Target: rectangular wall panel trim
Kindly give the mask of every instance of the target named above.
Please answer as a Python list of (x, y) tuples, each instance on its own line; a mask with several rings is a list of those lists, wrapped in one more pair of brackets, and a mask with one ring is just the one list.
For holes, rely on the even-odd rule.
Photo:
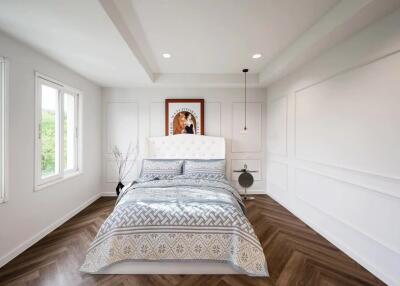
[[(337, 247), (356, 261), (360, 263), (368, 270), (389, 285), (396, 285), (395, 278), (387, 275), (387, 273), (376, 267), (376, 263), (372, 263), (369, 261), (351, 246), (344, 242), (342, 237), (338, 237), (331, 229), (324, 228), (316, 221), (315, 221), (301, 212), (296, 208), (290, 205), (279, 196), (275, 193), (268, 192), (267, 194), (305, 223), (311, 228), (320, 234)], [(342, 226), (347, 227), (346, 224)], [(352, 232), (356, 230), (351, 229)]]
[(377, 61), (382, 60), (395, 54), (400, 53), (400, 50), (396, 50), (376, 58), (360, 64), (359, 65), (355, 65), (351, 67), (335, 73), (316, 82), (302, 87), (296, 90), (295, 93), (299, 92), (312, 87), (314, 86), (330, 80), (336, 77), (349, 72), (363, 67), (373, 63)]
[(324, 208), (316, 205), (302, 197), (297, 187), (297, 178), (298, 172), (308, 172), (315, 175), (327, 178), (330, 180), (335, 180), (344, 184), (352, 185), (360, 189), (364, 189), (367, 193), (368, 190), (361, 187), (338, 179), (323, 175), (319, 174), (319, 173), (304, 169), (299, 169), (295, 168), (295, 180), (294, 189), (295, 197), (308, 205), (338, 221), (355, 230), (364, 236), (382, 246), (383, 247), (400, 255), (400, 251), (397, 250), (396, 247), (387, 244), (376, 239), (371, 235), (362, 230), (357, 226), (330, 213)]
[[(113, 136), (110, 136), (110, 128), (107, 124), (109, 123), (110, 117), (109, 111), (108, 108), (112, 105), (123, 105), (125, 108), (127, 105), (131, 105), (135, 107), (130, 112), (134, 117), (137, 123), (133, 126), (136, 128), (136, 134), (133, 135), (137, 138), (131, 143), (134, 144), (139, 144), (139, 124), (140, 126), (138, 110), (139, 104), (136, 102), (105, 102), (105, 116), (106, 120), (105, 125), (106, 133), (105, 131), (106, 141), (106, 147), (104, 151), (104, 155), (113, 153), (112, 152), (112, 146), (110, 146), (112, 142), (110, 142)], [(124, 134), (133, 134), (131, 133), (128, 127), (128, 130), (124, 131)], [(124, 149), (120, 151), (124, 152)], [(123, 136), (122, 134), (119, 135)]]
[[(221, 136), (221, 102), (205, 101), (205, 116), (204, 120), (205, 122), (205, 135), (212, 136)], [(209, 114), (210, 106), (213, 106), (211, 105), (218, 106), (218, 130), (216, 133), (215, 130), (210, 131), (210, 122), (211, 122)]]
[(327, 166), (350, 171), (374, 176), (379, 177), (386, 179), (396, 180), (400, 182), (400, 176), (396, 175), (370, 171), (371, 170), (364, 170), (360, 168), (353, 167), (347, 166), (326, 162), (321, 161), (309, 158), (304, 158), (299, 155), (298, 148), (298, 110), (298, 99), (299, 93), (308, 89), (324, 83), (336, 78), (340, 76), (348, 74), (359, 69), (386, 59), (392, 56), (397, 56), (400, 54), (400, 50), (396, 50), (396, 51), (368, 62), (337, 73), (323, 80), (299, 89), (294, 92), (294, 100), (295, 104), (294, 113), (294, 155), (296, 160), (304, 161), (319, 164), (323, 166)]
[[(400, 199), (400, 192), (398, 191), (393, 191), (387, 190), (383, 188), (378, 188), (365, 184), (361, 184), (351, 180), (347, 179), (340, 178), (339, 176), (331, 174), (328, 174), (329, 172), (319, 170), (316, 168), (311, 168), (307, 166), (304, 166), (300, 164), (302, 162), (296, 162), (295, 165), (295, 169), (302, 170), (309, 172), (335, 180), (339, 181), (359, 187), (360, 187), (366, 190), (366, 191), (370, 191), (378, 193), (385, 196), (391, 197), (396, 199)], [(279, 161), (273, 160), (273, 162), (284, 163)], [(400, 189), (400, 183), (397, 188)], [(333, 168), (330, 165), (329, 168)]]
[[(128, 125), (124, 122), (131, 122), (136, 124), (134, 120), (129, 119), (135, 115), (127, 113), (129, 109), (136, 109), (126, 106), (122, 115), (117, 113), (120, 105), (136, 103), (139, 123), (137, 133), (140, 150), (136, 177), (140, 172), (141, 162), (143, 158), (147, 136), (165, 136), (165, 98), (205, 98), (205, 134), (211, 136), (223, 136), (226, 140), (226, 164), (227, 178), (231, 178), (231, 159), (246, 160), (261, 160), (262, 180), (254, 182), (252, 190), (261, 190), (265, 193), (265, 186), (266, 138), (263, 133), (266, 129), (266, 118), (259, 114), (266, 112), (266, 89), (249, 89), (249, 97), (248, 115), (257, 119), (252, 121), (252, 125), (256, 124), (252, 131), (235, 146), (250, 147), (251, 152), (258, 146), (257, 152), (232, 153), (232, 105), (236, 102), (240, 103), (243, 94), (242, 89), (234, 88), (191, 88), (187, 89), (173, 88), (136, 88), (128, 89), (106, 88), (103, 95), (103, 117), (104, 125), (103, 130), (104, 150), (106, 149), (106, 142), (108, 134), (107, 125), (111, 128), (117, 127), (114, 133), (123, 134), (122, 130), (128, 135), (123, 143), (124, 138), (120, 136), (113, 140), (126, 146), (133, 135), (133, 128), (123, 128), (116, 125), (122, 122), (119, 126)], [(107, 163), (110, 154), (103, 151), (103, 176), (102, 180), (103, 192), (112, 192), (116, 186), (113, 180), (111, 163)], [(111, 103), (122, 103), (111, 110), (111, 119), (114, 119), (114, 123), (108, 123), (107, 106)], [(236, 106), (236, 110), (241, 109)]]
[[(264, 125), (263, 122), (263, 103), (261, 102), (248, 102), (247, 104), (247, 108), (251, 105), (259, 105), (260, 110), (259, 115), (257, 119), (260, 125), (257, 131), (258, 131), (257, 147), (253, 150), (235, 150), (234, 142), (235, 138), (234, 137), (235, 131), (242, 127), (234, 124), (237, 118), (238, 118), (238, 114), (235, 114), (235, 109), (234, 111), (235, 106), (239, 105), (239, 104), (244, 106), (244, 102), (232, 102), (231, 116), (232, 130), (232, 134), (231, 153), (261, 153), (262, 151), (262, 140), (264, 132), (263, 129), (262, 131)], [(249, 116), (253, 115), (255, 115), (250, 112), (250, 114), (247, 110), (247, 119), (249, 122)], [(243, 116), (244, 118), (244, 114), (243, 112)]]
[[(267, 171), (269, 175), (266, 177), (267, 185), (270, 184), (284, 191), (285, 194), (288, 190), (289, 188), (289, 165), (285, 162), (278, 161), (274, 160), (270, 160), (267, 165)], [(272, 179), (276, 177), (276, 173), (274, 174), (272, 167), (273, 164), (280, 165), (283, 169), (284, 167), (284, 174), (285, 178), (283, 183), (280, 184)]]
[[(154, 137), (155, 136), (164, 136), (165, 134), (165, 122), (164, 124), (165, 118), (165, 103), (163, 102), (151, 102), (149, 105), (149, 125), (148, 136)], [(164, 120), (160, 123), (155, 121), (153, 112), (154, 112), (153, 108), (157, 108), (160, 113), (161, 111), (161, 118)]]
[[(268, 153), (273, 154), (279, 155), (285, 157), (289, 154), (287, 152), (288, 148), (288, 144), (287, 140), (288, 136), (288, 98), (287, 96), (283, 96), (274, 99), (268, 102), (267, 101), (267, 147)], [(276, 103), (281, 100), (285, 100), (285, 129), (284, 133), (285, 137), (284, 148), (284, 152), (280, 153), (278, 152), (274, 152), (269, 150), (268, 145), (270, 143), (268, 139), (270, 138), (268, 135), (271, 131), (271, 126), (269, 129), (268, 127), (271, 123), (270, 124), (269, 116), (270, 116), (273, 104), (277, 104)]]

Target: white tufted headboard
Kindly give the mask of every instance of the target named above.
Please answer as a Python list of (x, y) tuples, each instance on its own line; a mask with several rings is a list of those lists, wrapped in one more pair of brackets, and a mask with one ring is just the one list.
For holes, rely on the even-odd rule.
[(146, 158), (151, 159), (225, 159), (225, 139), (222, 137), (216, 137), (196, 135), (192, 135), (182, 134), (183, 135), (178, 135), (159, 137), (151, 137), (147, 138), (146, 153)]

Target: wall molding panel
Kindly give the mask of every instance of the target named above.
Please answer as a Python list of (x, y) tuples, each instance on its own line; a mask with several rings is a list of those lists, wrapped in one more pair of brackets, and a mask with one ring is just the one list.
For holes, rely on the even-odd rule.
[[(321, 164), (312, 162), (312, 167), (308, 164), (304, 164), (303, 160), (295, 161), (294, 165), (296, 170), (302, 170), (320, 175), (321, 176), (329, 178), (359, 187), (360, 187), (370, 192), (375, 192), (385, 196), (388, 196), (393, 198), (400, 199), (400, 192), (398, 191), (400, 188), (400, 183), (397, 182), (397, 180), (390, 180), (395, 182), (390, 182), (386, 184), (378, 176), (377, 180), (380, 184), (379, 186), (375, 186), (371, 183), (367, 183), (368, 175), (363, 174), (361, 179), (358, 179), (354, 174), (348, 173), (354, 170), (342, 169), (340, 174), (335, 174), (335, 169), (339, 169), (338, 168), (326, 165), (327, 168), (323, 169), (321, 168)], [(343, 170), (347, 174), (343, 175)], [(384, 181), (387, 178), (383, 178)]]
[[(400, 103), (400, 34), (398, 30), (400, 23), (400, 9), (382, 19), (302, 67), (292, 74), (268, 87), (267, 172), (267, 193), (276, 200), (383, 281), (390, 285), (400, 285), (400, 232), (395, 218), (400, 217), (400, 135), (399, 129), (400, 117), (399, 109)], [(284, 132), (286, 128), (286, 156), (282, 156)], [(271, 130), (281, 132), (274, 142), (273, 134), (268, 134)], [(376, 37), (380, 38), (372, 46), (368, 44)], [(283, 120), (285, 113), (286, 108), (286, 124), (284, 128)], [(287, 183), (285, 181), (284, 166), (286, 166)], [(285, 108), (283, 99), (287, 97)]]
[[(330, 77), (294, 91), (295, 113), (294, 135), (295, 145), (294, 143), (295, 157), (296, 159), (315, 163), (341, 169), (375, 176), (400, 181), (400, 175), (387, 174), (384, 172), (377, 172), (369, 170), (364, 170), (360, 168), (327, 162), (310, 158), (306, 158), (299, 155), (298, 148), (298, 136), (299, 138), (298, 129), (298, 109), (299, 93), (307, 91), (307, 90), (336, 79), (346, 76), (354, 72), (360, 71), (360, 69), (367, 69), (370, 65), (379, 64), (383, 65), (382, 61), (386, 61), (386, 63), (390, 63), (392, 65), (390, 70), (394, 70), (393, 82), (400, 80), (400, 76), (398, 76), (397, 68), (400, 66), (400, 49), (380, 57), (372, 60), (365, 63), (348, 69), (340, 72)], [(369, 72), (374, 75), (379, 74), (380, 69), (374, 69), (374, 71)], [(368, 72), (369, 71), (364, 71), (364, 74)], [(400, 92), (400, 88), (398, 88), (398, 92)], [(400, 117), (396, 120), (400, 121)], [(391, 57), (396, 57), (395, 59)]]
[[(282, 200), (282, 197), (275, 193), (268, 193), (268, 195), (278, 202), (313, 229), (323, 236), (329, 241), (362, 265), (367, 269), (385, 281), (388, 285), (396, 285), (396, 278), (379, 268), (374, 260), (370, 260), (361, 254), (368, 249), (373, 249), (376, 260), (383, 261), (390, 261), (390, 265), (393, 266), (392, 273), (396, 273), (397, 269), (396, 262), (399, 258), (397, 254), (385, 248), (380, 247), (381, 245), (374, 242), (366, 241), (364, 237), (359, 233), (334, 219), (333, 217), (328, 216), (321, 212), (319, 212), (330, 219), (324, 221), (324, 217), (318, 215), (318, 219), (311, 219), (310, 214), (303, 210), (303, 208), (293, 208), (286, 200)], [(348, 236), (360, 236), (356, 238), (360, 244), (354, 244), (360, 247), (355, 247), (347, 242), (342, 238)], [(334, 227), (330, 228), (325, 227), (328, 225), (334, 225)], [(303, 202), (308, 206), (307, 202)], [(315, 209), (311, 206), (312, 209)]]
[(221, 103), (219, 102), (205, 102), (205, 125), (206, 135), (211, 136), (221, 136)]
[[(267, 182), (269, 185), (277, 187), (285, 192), (289, 191), (288, 190), (288, 183), (289, 185), (288, 176), (288, 164), (285, 162), (278, 161), (274, 160), (269, 160), (267, 166), (268, 170), (267, 171), (268, 173)], [(275, 164), (275, 169), (274, 167)]]
[[(327, 210), (325, 205), (318, 205), (318, 204), (306, 199), (302, 194), (300, 189), (297, 184), (299, 172), (309, 173), (313, 176), (318, 176), (329, 180), (338, 182), (339, 184), (343, 184), (348, 185), (348, 189), (349, 188), (359, 189), (357, 191), (365, 192), (366, 194), (371, 193), (371, 191), (360, 186), (356, 185), (340, 180), (327, 176), (319, 174), (319, 173), (304, 169), (295, 169), (296, 174), (295, 175), (295, 192), (296, 198), (301, 200), (321, 212), (322, 212), (336, 220), (337, 220), (365, 236), (388, 249), (400, 255), (400, 248), (396, 248), (397, 246), (377, 240), (374, 236), (367, 231), (363, 230), (355, 224), (348, 221), (348, 219), (344, 219), (334, 213), (341, 213), (339, 212), (331, 212)], [(398, 209), (400, 214), (400, 200), (396, 197), (397, 204), (399, 205)], [(390, 212), (390, 216), (398, 217), (392, 212)], [(392, 226), (388, 224), (386, 225), (391, 231)], [(381, 195), (381, 193), (372, 192), (375, 194)], [(388, 199), (392, 199), (390, 195)], [(399, 233), (396, 237), (400, 237)], [(323, 192), (326, 192), (325, 188)], [(397, 208), (393, 208), (394, 211)]]
[(262, 102), (247, 102), (247, 127), (248, 129), (246, 133), (242, 128), (244, 125), (244, 102), (233, 102), (232, 105), (231, 117), (232, 131), (232, 138), (231, 153), (258, 153), (262, 151), (262, 138), (263, 134), (262, 127), (263, 118), (262, 113)]
[(165, 135), (165, 126), (164, 121), (161, 121), (159, 117), (164, 114), (165, 110), (165, 103), (163, 102), (151, 102), (150, 107), (150, 112), (149, 125), (150, 123), (149, 130), (149, 136), (155, 137), (157, 136), (161, 136)]
[(357, 65), (355, 65), (340, 71), (332, 74), (332, 75), (326, 77), (315, 82), (302, 87), (295, 90), (295, 93), (300, 92), (304, 90), (320, 84), (330, 80), (336, 77), (347, 73), (352, 71), (363, 67), (391, 56), (400, 53), (400, 49), (395, 49), (397, 50), (392, 51), (374, 58), (368, 60)]
[(137, 102), (105, 102), (106, 130), (106, 147), (105, 154), (112, 154), (112, 148), (114, 145), (118, 146), (123, 153), (127, 148), (130, 143), (134, 144), (138, 144), (139, 116), (138, 112), (139, 110)]
[[(136, 88), (129, 89), (105, 88), (103, 92), (104, 123), (104, 141), (109, 146), (110, 129), (115, 137), (114, 141), (121, 142), (124, 147), (131, 138), (137, 138), (140, 151), (137, 163), (129, 179), (135, 179), (139, 174), (146, 144), (145, 139), (149, 136), (165, 136), (165, 98), (205, 98), (205, 134), (209, 136), (223, 136), (226, 140), (226, 171), (227, 177), (232, 183), (236, 183), (236, 177), (232, 175), (232, 162), (245, 161), (255, 163), (260, 172), (256, 177), (254, 184), (248, 191), (254, 193), (265, 193), (266, 185), (265, 177), (266, 151), (266, 140), (264, 131), (266, 127), (266, 103), (266, 89), (260, 88), (249, 88), (248, 93), (248, 120), (252, 124), (251, 131), (246, 138), (239, 138), (239, 145), (234, 142), (237, 138), (236, 129), (240, 124), (235, 125), (232, 121), (236, 110), (243, 106), (243, 90), (238, 88)], [(103, 193), (112, 193), (115, 188), (115, 175), (112, 158), (106, 149), (103, 158)], [(235, 117), (242, 120), (236, 113)], [(238, 187), (239, 191), (243, 191), (241, 187)], [(138, 127), (131, 128), (132, 124)]]
[[(283, 96), (274, 99), (269, 102), (267, 108), (267, 135), (269, 143), (267, 147), (268, 153), (274, 154), (287, 157), (287, 150), (288, 116), (288, 100), (287, 96)], [(283, 142), (279, 142), (279, 136), (275, 136), (283, 129), (284, 131), (282, 132), (283, 138)], [(279, 107), (279, 103), (283, 100), (283, 105)], [(279, 116), (279, 112), (284, 112), (283, 116)], [(283, 119), (284, 120), (283, 124), (278, 121)]]

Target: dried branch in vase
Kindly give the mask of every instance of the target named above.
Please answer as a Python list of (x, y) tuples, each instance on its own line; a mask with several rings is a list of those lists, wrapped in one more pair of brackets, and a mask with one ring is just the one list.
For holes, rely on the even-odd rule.
[(118, 173), (118, 178), (119, 182), (123, 182), (129, 174), (133, 167), (136, 162), (138, 155), (138, 146), (134, 147), (133, 147), (131, 143), (130, 143), (127, 150), (125, 154), (116, 146), (113, 147), (112, 152), (116, 165)]

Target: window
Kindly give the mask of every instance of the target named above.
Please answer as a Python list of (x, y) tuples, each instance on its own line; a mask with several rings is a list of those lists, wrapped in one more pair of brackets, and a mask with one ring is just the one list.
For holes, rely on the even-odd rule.
[(79, 121), (79, 114), (78, 110), (79, 104), (79, 92), (74, 89), (69, 87), (62, 83), (39, 74), (36, 74), (36, 91), (37, 113), (36, 136), (37, 140), (36, 149), (36, 187), (39, 189), (49, 184), (64, 179), (69, 176), (79, 173), (79, 159), (78, 155), (79, 139), (78, 127)]
[(0, 203), (7, 201), (7, 170), (8, 172), (7, 163), (7, 152), (6, 150), (7, 146), (7, 123), (8, 125), (7, 110), (8, 108), (6, 84), (7, 80), (6, 67), (6, 60), (0, 56)]

